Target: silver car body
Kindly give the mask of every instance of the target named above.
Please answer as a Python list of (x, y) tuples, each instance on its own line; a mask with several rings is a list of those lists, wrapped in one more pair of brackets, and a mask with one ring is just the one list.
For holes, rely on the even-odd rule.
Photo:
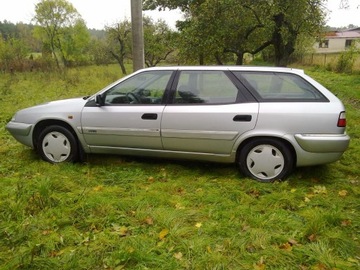
[[(112, 84), (90, 97), (56, 101), (43, 104), (19, 111), (7, 125), (9, 131), (19, 142), (36, 149), (36, 125), (44, 126), (59, 123), (72, 130), (84, 151), (88, 153), (102, 153), (149, 156), (203, 160), (221, 162), (235, 162), (239, 150), (246, 141), (252, 138), (275, 138), (283, 141), (290, 145), (295, 154), (296, 166), (304, 166), (328, 163), (339, 159), (348, 146), (350, 138), (345, 131), (345, 126), (338, 126), (338, 120), (345, 117), (345, 109), (341, 101), (331, 92), (298, 69), (262, 67), (225, 67), (156, 67), (138, 71)], [(100, 106), (96, 102), (98, 96), (104, 95), (111, 89), (133, 77), (148, 71), (155, 72), (169, 72), (166, 93), (171, 93), (181, 83), (175, 80), (180, 72), (214, 71), (225, 73), (237, 87), (246, 89), (246, 93), (242, 93), (244, 102), (223, 102), (209, 103), (174, 104), (165, 99), (149, 104), (130, 104), (115, 106)], [(311, 100), (274, 98), (269, 100), (263, 100), (253, 93), (251, 87), (258, 87), (250, 79), (244, 80), (247, 75), (257, 78), (265, 74), (285, 74), (293, 76), (315, 88), (320, 94), (322, 100), (318, 102)], [(239, 74), (237, 79), (232, 73)], [(110, 99), (114, 97), (109, 95), (105, 98)]]

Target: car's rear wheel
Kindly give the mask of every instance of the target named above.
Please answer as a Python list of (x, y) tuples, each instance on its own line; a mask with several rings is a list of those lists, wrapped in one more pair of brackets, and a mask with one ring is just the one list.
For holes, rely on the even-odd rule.
[(238, 160), (240, 169), (243, 174), (261, 182), (271, 182), (283, 179), (291, 172), (294, 166), (294, 159), (290, 150), (287, 145), (279, 140), (271, 138), (258, 138), (250, 141), (240, 149)]
[(57, 125), (54, 125), (47, 127), (41, 132), (37, 141), (37, 150), (42, 159), (51, 163), (59, 163), (69, 161), (76, 161), (78, 157), (78, 145), (77, 141), (75, 137), (67, 128)]

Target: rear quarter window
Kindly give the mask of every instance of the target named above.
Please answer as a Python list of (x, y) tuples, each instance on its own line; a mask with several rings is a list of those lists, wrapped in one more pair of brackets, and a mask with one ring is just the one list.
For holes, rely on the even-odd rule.
[(295, 74), (278, 72), (234, 72), (238, 79), (253, 93), (255, 97), (261, 101), (277, 101), (312, 102), (326, 102), (328, 101), (324, 95), (310, 83), (303, 78)]

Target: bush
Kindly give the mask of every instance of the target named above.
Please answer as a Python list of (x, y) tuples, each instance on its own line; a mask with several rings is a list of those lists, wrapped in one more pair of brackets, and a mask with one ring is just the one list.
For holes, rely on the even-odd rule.
[(349, 49), (342, 53), (341, 54), (336, 64), (335, 70), (338, 72), (347, 73), (352, 73), (353, 68), (356, 57), (358, 55), (358, 51), (355, 46), (351, 46)]

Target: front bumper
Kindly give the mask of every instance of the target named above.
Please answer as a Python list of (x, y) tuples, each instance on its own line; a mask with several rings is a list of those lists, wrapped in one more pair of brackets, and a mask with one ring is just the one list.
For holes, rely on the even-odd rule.
[(18, 122), (10, 121), (6, 126), (6, 128), (15, 139), (21, 143), (28, 146), (33, 148), (32, 132), (33, 128), (33, 124), (20, 123)]

